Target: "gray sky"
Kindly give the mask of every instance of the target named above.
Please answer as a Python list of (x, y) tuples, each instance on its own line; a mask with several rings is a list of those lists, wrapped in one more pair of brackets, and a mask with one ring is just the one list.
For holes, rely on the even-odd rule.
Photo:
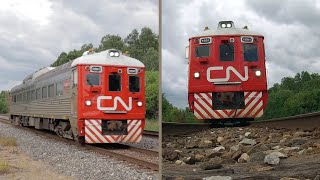
[(162, 65), (163, 72), (162, 83), (163, 91), (168, 100), (174, 105), (182, 108), (187, 106), (187, 60), (184, 59), (185, 53), (185, 48), (188, 44), (189, 37), (202, 31), (207, 26), (212, 29), (217, 28), (218, 21), (225, 20), (230, 20), (234, 21), (236, 27), (240, 28), (247, 24), (249, 29), (254, 31), (259, 32), (265, 36), (266, 59), (267, 59), (268, 86), (270, 87), (275, 83), (279, 83), (282, 77), (289, 76), (293, 76), (299, 72), (304, 71), (320, 73), (320, 41), (320, 1), (313, 0), (261, 0), (257, 1), (253, 0), (187, 0), (163, 0), (162, 25)]
[(62, 51), (68, 52), (74, 49), (80, 49), (81, 45), (92, 42), (95, 47), (99, 44), (102, 37), (107, 34), (118, 34), (124, 38), (135, 28), (139, 30), (146, 26), (151, 28), (154, 32), (158, 33), (158, 0), (92, 0), (88, 1), (68, 0), (32, 0), (28, 1), (22, 0), (1, 0), (0, 14), (0, 90), (9, 90), (15, 85), (19, 84), (25, 77), (41, 67), (49, 66), (55, 61)]

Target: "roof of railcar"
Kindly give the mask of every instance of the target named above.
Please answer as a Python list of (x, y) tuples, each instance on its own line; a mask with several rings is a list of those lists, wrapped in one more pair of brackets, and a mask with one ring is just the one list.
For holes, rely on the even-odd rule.
[(96, 64), (105, 65), (124, 66), (130, 66), (141, 67), (145, 67), (143, 63), (142, 62), (138, 60), (122, 54), (121, 52), (119, 57), (111, 57), (109, 54), (110, 51), (113, 51), (111, 50), (107, 50), (101, 52), (88, 55), (82, 56), (78, 58), (73, 61), (71, 67), (73, 67), (79, 64)]
[[(213, 36), (230, 35), (240, 35), (257, 36), (263, 36), (263, 35), (257, 32), (249, 30), (248, 28), (236, 28), (233, 23), (232, 21), (222, 21), (218, 23), (218, 28), (214, 30), (209, 29), (195, 35), (192, 37), (207, 36)], [(232, 23), (232, 27), (228, 28), (223, 28), (220, 26), (222, 22), (227, 22)]]
[[(57, 67), (48, 67), (42, 68), (31, 74), (26, 77), (23, 81), (23, 83), (12, 88), (11, 91), (14, 91), (19, 89), (39, 78), (44, 78), (53, 74), (69, 68), (74, 67), (79, 64), (87, 64), (94, 65), (96, 64), (101, 65), (118, 66), (139, 67), (145, 67), (143, 63), (140, 61), (136, 59), (130, 57), (123, 54), (119, 51), (120, 53), (119, 57), (111, 57), (109, 54), (110, 51), (118, 51), (113, 49), (109, 49), (109, 50), (104, 51), (87, 55), (84, 55), (75, 59), (75, 60), (68, 62)], [(57, 72), (53, 72), (53, 71), (57, 71)]]

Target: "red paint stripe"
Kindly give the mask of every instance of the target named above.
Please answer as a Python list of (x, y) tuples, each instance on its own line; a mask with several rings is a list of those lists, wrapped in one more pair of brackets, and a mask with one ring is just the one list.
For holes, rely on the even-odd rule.
[[(252, 101), (256, 99), (256, 97), (252, 98), (250, 98), (250, 99), (245, 105), (245, 109), (248, 108), (246, 107), (250, 105)], [(256, 96), (256, 94), (253, 94), (253, 96)], [(246, 97), (246, 99), (247, 99), (247, 98)]]
[(263, 110), (263, 103), (262, 105), (253, 116), (254, 117), (256, 117), (260, 112), (261, 111)]
[[(128, 133), (129, 135), (131, 131), (132, 132), (134, 133), (130, 136), (132, 137), (128, 137), (130, 138), (126, 141), (129, 142), (130, 142), (132, 138), (133, 136), (134, 138), (134, 136), (139, 130), (140, 129), (141, 129), (141, 133), (142, 133), (142, 129), (140, 124), (137, 129), (134, 131), (133, 132), (134, 127), (132, 127), (130, 131)], [(136, 124), (135, 126), (137, 126)]]
[(250, 115), (253, 110), (254, 110), (258, 103), (260, 103), (262, 101), (261, 98), (254, 104), (253, 105), (249, 111), (248, 109), (248, 112), (243, 116), (248, 117), (249, 115), (249, 113)]
[[(93, 139), (89, 134), (85, 133), (85, 135), (89, 140), (90, 138), (91, 142), (95, 142), (95, 140), (93, 140)], [(87, 141), (87, 143), (88, 143), (88, 142)]]
[[(202, 119), (206, 119), (203, 114), (199, 112), (199, 110), (195, 108), (194, 110), (196, 111), (198, 115), (200, 115)], [(197, 117), (196, 117), (197, 119), (199, 118)]]
[[(90, 128), (86, 127), (87, 130), (89, 130), (93, 134), (93, 136), (95, 136), (99, 142), (100, 141), (100, 143), (103, 143), (103, 141), (99, 138), (99, 136), (97, 136), (93, 130), (90, 129)], [(95, 126), (93, 126), (93, 128), (95, 128)], [(92, 126), (91, 126), (92, 127)]]
[[(208, 109), (203, 106), (199, 101), (198, 104), (202, 110), (206, 112), (208, 114), (209, 118), (214, 119), (214, 116), (210, 113)], [(206, 103), (205, 101), (204, 103)], [(210, 105), (209, 106), (210, 108)]]

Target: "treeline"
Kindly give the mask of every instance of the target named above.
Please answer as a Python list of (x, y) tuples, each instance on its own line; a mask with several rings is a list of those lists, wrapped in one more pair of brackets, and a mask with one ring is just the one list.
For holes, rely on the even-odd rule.
[(162, 99), (162, 121), (167, 122), (186, 122), (190, 123), (193, 122), (197, 122), (193, 114), (188, 107), (184, 109), (182, 109), (175, 107), (165, 98), (165, 94), (163, 94)]
[(320, 111), (320, 75), (317, 73), (313, 73), (311, 74), (305, 71), (300, 72), (302, 73), (298, 73), (293, 77), (286, 77), (282, 78), (281, 83), (277, 83), (272, 86), (268, 91), (269, 97), (267, 107), (263, 116), (261, 119), (269, 119), (289, 116), (307, 113), (313, 112)]
[(51, 66), (54, 67), (58, 66), (73, 60), (83, 55), (83, 53), (91, 48), (96, 52), (100, 52), (109, 49), (115, 49), (120, 50), (128, 53), (130, 57), (136, 58), (144, 63), (146, 68), (146, 118), (151, 119), (158, 119), (158, 114), (159, 84), (159, 64), (158, 39), (158, 35), (153, 32), (149, 27), (143, 27), (140, 33), (136, 28), (128, 35), (123, 39), (118, 35), (112, 35), (108, 34), (101, 38), (100, 44), (96, 47), (93, 46), (92, 43), (82, 45), (79, 50), (74, 49), (74, 50), (67, 52), (69, 53), (63, 52), (61, 53), (58, 58)]
[(8, 103), (9, 91), (1, 91), (0, 96), (0, 114), (4, 114), (8, 113)]
[(140, 33), (136, 28), (128, 35), (123, 39), (118, 35), (112, 35), (108, 34), (101, 38), (100, 44), (96, 47), (93, 46), (92, 43), (82, 45), (79, 50), (74, 49), (74, 50), (67, 52), (69, 53), (63, 52), (61, 53), (58, 58), (51, 66), (54, 67), (58, 66), (82, 56), (83, 53), (91, 48), (96, 52), (100, 52), (109, 49), (115, 49), (120, 50), (123, 52), (128, 52), (130, 56), (137, 59), (141, 61), (145, 64), (147, 71), (151, 70), (152, 71), (158, 71), (159, 69), (158, 35), (153, 32), (149, 27), (143, 27)]

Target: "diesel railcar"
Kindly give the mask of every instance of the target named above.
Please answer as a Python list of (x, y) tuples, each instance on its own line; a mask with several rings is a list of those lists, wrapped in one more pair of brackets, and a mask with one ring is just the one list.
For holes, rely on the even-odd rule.
[(49, 67), (43, 68), (26, 77), (21, 84), (11, 89), (10, 96), (11, 100), (10, 107), (10, 118), (12, 123), (19, 125), (54, 131), (60, 136), (65, 138), (74, 139), (82, 143), (104, 143), (127, 142), (137, 142), (141, 140), (145, 124), (145, 68), (143, 63), (138, 60), (125, 55), (119, 51), (114, 49), (110, 49), (99, 53), (85, 52), (83, 56), (57, 67)]
[(186, 49), (186, 55), (189, 61), (188, 84), (188, 100), (189, 106), (195, 117), (200, 120), (207, 120), (214, 122), (239, 121), (244, 122), (249, 121), (262, 116), (267, 102), (267, 78), (265, 61), (264, 36), (258, 33), (249, 30), (246, 26), (243, 29), (235, 28), (233, 21), (220, 21), (216, 30), (209, 30), (207, 27), (204, 32), (189, 39), (189, 45)]

